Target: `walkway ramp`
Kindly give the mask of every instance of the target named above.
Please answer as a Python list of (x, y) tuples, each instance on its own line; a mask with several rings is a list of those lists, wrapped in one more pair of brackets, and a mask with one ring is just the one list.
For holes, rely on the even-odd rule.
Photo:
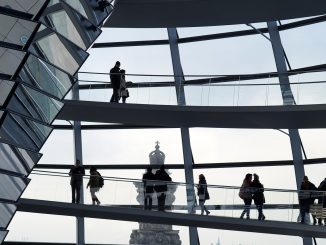
[(286, 128), (326, 128), (326, 105), (304, 105), (282, 106), (250, 106), (228, 107), (204, 106), (182, 106), (160, 105), (130, 104), (120, 104), (100, 102), (65, 100), (65, 104), (57, 119), (107, 123), (115, 123), (148, 126), (173, 127), (200, 127), (223, 128), (263, 128), (267, 129)]
[(182, 226), (187, 226), (227, 230), (242, 231), (249, 232), (275, 234), (284, 235), (326, 238), (326, 227), (305, 225), (297, 223), (270, 221), (247, 220), (243, 220), (236, 218), (223, 217), (176, 213), (164, 212), (146, 211), (141, 209), (117, 207), (111, 206), (101, 206), (85, 205), (48, 201), (28, 199), (21, 198), (18, 204), (18, 211), (57, 215), (72, 216), (125, 221), (140, 222), (175, 225)]
[(303, 0), (286, 0), (280, 1), (258, 0), (242, 1), (244, 0), (178, 0), (118, 0), (115, 5), (115, 10), (104, 26), (109, 27), (146, 28), (186, 27), (209, 26), (252, 23), (306, 17), (317, 15), (321, 15), (326, 13), (326, 0), (320, 0), (309, 1)]

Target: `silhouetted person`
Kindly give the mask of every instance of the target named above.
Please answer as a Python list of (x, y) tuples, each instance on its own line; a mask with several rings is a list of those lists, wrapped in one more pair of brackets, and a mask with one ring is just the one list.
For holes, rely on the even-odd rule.
[(244, 200), (245, 207), (240, 217), (242, 219), (243, 219), (245, 214), (247, 219), (250, 219), (250, 208), (252, 201), (252, 192), (251, 188), (252, 182), (252, 174), (246, 174), (245, 179), (244, 179), (241, 187), (239, 193), (239, 197)]
[[(322, 191), (325, 193), (322, 193), (320, 197), (318, 198), (318, 202), (320, 205), (321, 203), (323, 208), (326, 208), (326, 192), (325, 194), (326, 190), (326, 177), (320, 184), (318, 188), (318, 191)], [(322, 219), (319, 218), (318, 220), (318, 224), (321, 225), (322, 225)], [(324, 223), (326, 226), (326, 219), (324, 219)]]
[(83, 166), (81, 166), (81, 164), (79, 160), (76, 160), (76, 161), (75, 165), (71, 167), (69, 174), (70, 177), (71, 175), (71, 179), (70, 183), (72, 191), (72, 203), (76, 203), (79, 204), (80, 202), (80, 192), (82, 185), (83, 174), (84, 176), (85, 174), (85, 170)]
[[(301, 186), (299, 194), (299, 201), (300, 209), (301, 223), (305, 223), (305, 216), (310, 213), (310, 205), (313, 204), (315, 199), (313, 191), (316, 191), (317, 189), (315, 185), (309, 181), (307, 176), (304, 176)], [(314, 217), (313, 216), (314, 222), (315, 225), (316, 221)]]
[(126, 103), (126, 100), (129, 96), (129, 92), (127, 88), (125, 77), (125, 70), (121, 69), (123, 70), (120, 70), (121, 74), (120, 86), (119, 95), (122, 98), (122, 102), (125, 103)]
[(264, 190), (264, 186), (260, 183), (259, 176), (256, 174), (254, 174), (254, 180), (253, 180), (251, 185), (253, 189), (253, 197), (252, 195), (255, 204), (258, 211), (258, 220), (265, 220), (265, 217), (263, 213), (263, 204), (265, 203)]
[(171, 177), (167, 174), (165, 170), (164, 165), (162, 165), (159, 170), (155, 173), (155, 178), (156, 182), (155, 187), (155, 191), (157, 192), (158, 208), (159, 211), (164, 211), (165, 209), (165, 202), (167, 191), (167, 184), (166, 182), (172, 181)]
[(143, 179), (142, 177), (144, 188), (144, 209), (147, 210), (151, 210), (152, 208), (152, 198), (154, 191), (154, 184), (155, 176), (152, 172), (152, 168), (148, 166), (147, 171), (144, 175), (143, 173)]
[(210, 199), (209, 193), (207, 187), (207, 183), (204, 175), (202, 174), (200, 174), (199, 177), (199, 182), (197, 188), (197, 192), (199, 199), (199, 204), (201, 208), (201, 215), (203, 215), (205, 210), (207, 215), (210, 214), (209, 210), (207, 209), (205, 205), (205, 201)]
[(110, 102), (118, 103), (119, 99), (120, 80), (121, 76), (120, 71), (120, 63), (118, 60), (115, 65), (110, 71), (110, 78), (113, 91), (113, 93)]
[(92, 200), (92, 204), (95, 205), (95, 203), (98, 205), (102, 204), (101, 203), (96, 195), (96, 191), (97, 193), (101, 187), (100, 184), (100, 180), (101, 176), (100, 174), (94, 166), (93, 165), (90, 169), (90, 178), (86, 188), (90, 187), (90, 191)]

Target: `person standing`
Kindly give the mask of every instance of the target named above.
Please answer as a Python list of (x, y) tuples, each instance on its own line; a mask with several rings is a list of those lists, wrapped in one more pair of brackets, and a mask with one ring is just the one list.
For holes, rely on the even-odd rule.
[[(299, 194), (299, 201), (300, 211), (301, 223), (305, 223), (305, 217), (307, 216), (305, 215), (310, 213), (310, 205), (314, 203), (315, 197), (312, 197), (313, 191), (317, 191), (317, 189), (315, 185), (309, 181), (308, 177), (306, 176), (304, 176), (301, 186)], [(314, 222), (315, 225), (316, 221), (314, 217), (313, 216)]]
[(152, 208), (152, 198), (154, 191), (154, 184), (155, 176), (152, 172), (152, 168), (148, 166), (147, 170), (148, 171), (144, 174), (142, 179), (144, 188), (144, 209), (147, 210), (151, 210)]
[(120, 81), (121, 77), (120, 70), (120, 63), (118, 60), (115, 64), (115, 65), (112, 69), (111, 67), (110, 73), (111, 87), (112, 85), (113, 93), (110, 102), (117, 103), (119, 102), (119, 97)]
[(253, 197), (252, 195), (255, 204), (258, 211), (258, 220), (265, 220), (265, 217), (263, 213), (263, 205), (265, 202), (264, 191), (264, 187), (261, 183), (257, 174), (254, 174), (254, 178), (251, 186), (253, 187)]
[(83, 176), (85, 175), (85, 170), (83, 166), (81, 165), (80, 160), (77, 159), (75, 165), (71, 167), (69, 174), (71, 177), (70, 183), (72, 191), (72, 203), (75, 203), (79, 204), (80, 202), (80, 193), (82, 185)]
[(172, 180), (170, 176), (169, 176), (165, 170), (164, 165), (161, 165), (160, 169), (155, 173), (155, 188), (154, 188), (157, 193), (158, 209), (158, 211), (164, 211), (165, 209), (165, 203), (167, 192), (167, 182), (173, 181)]
[(98, 205), (102, 204), (101, 203), (96, 195), (96, 192), (98, 192), (101, 186), (100, 185), (100, 180), (101, 176), (100, 174), (94, 166), (93, 165), (90, 169), (90, 178), (86, 188), (90, 187), (90, 191), (92, 200), (92, 204), (95, 205), (95, 203)]
[(199, 177), (199, 182), (197, 188), (197, 192), (199, 199), (199, 204), (201, 208), (201, 215), (203, 215), (205, 210), (206, 214), (207, 215), (211, 214), (210, 213), (206, 207), (205, 205), (205, 201), (210, 199), (209, 193), (207, 187), (207, 183), (204, 175), (202, 174), (200, 174)]
[(245, 214), (247, 219), (250, 219), (250, 209), (252, 201), (252, 194), (251, 190), (252, 180), (252, 174), (247, 173), (246, 175), (239, 192), (239, 197), (244, 200), (245, 207), (240, 217), (242, 219), (243, 219)]
[[(326, 177), (320, 184), (318, 188), (318, 191), (322, 191), (321, 195), (318, 199), (318, 204), (322, 204), (322, 207), (325, 208), (326, 208)], [(322, 225), (322, 220), (320, 217), (318, 220), (318, 224), (321, 225)], [(326, 219), (324, 219), (324, 225), (326, 225)]]
[(125, 74), (125, 70), (121, 69), (123, 70), (120, 70), (121, 74), (121, 78), (120, 85), (119, 95), (122, 99), (122, 102), (125, 103), (126, 103), (126, 100), (129, 96), (129, 92), (126, 85)]

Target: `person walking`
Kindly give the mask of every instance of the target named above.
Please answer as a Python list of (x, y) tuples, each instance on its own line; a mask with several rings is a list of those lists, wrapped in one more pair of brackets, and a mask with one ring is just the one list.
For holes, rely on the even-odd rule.
[(258, 211), (258, 220), (265, 220), (265, 216), (263, 213), (263, 205), (265, 202), (264, 191), (264, 187), (261, 183), (257, 174), (253, 174), (254, 178), (252, 183), (251, 185), (253, 189), (253, 194), (252, 198), (253, 198), (255, 204)]
[(125, 70), (122, 69), (121, 71), (120, 69), (121, 75), (120, 87), (119, 94), (122, 99), (122, 102), (125, 103), (126, 103), (126, 100), (129, 96), (129, 92), (127, 88), (125, 77)]
[[(299, 201), (300, 211), (301, 223), (306, 223), (305, 219), (306, 215), (310, 213), (310, 205), (314, 203), (315, 198), (313, 194), (313, 191), (317, 191), (317, 189), (315, 185), (309, 181), (308, 177), (306, 176), (304, 176), (301, 186), (299, 194)], [(314, 222), (315, 225), (316, 221), (316, 220), (313, 216)]]
[(85, 175), (85, 170), (83, 166), (81, 165), (80, 160), (77, 159), (75, 165), (71, 167), (69, 174), (71, 177), (70, 183), (72, 192), (72, 203), (76, 203), (79, 204), (80, 202), (80, 193), (82, 185), (83, 176)]
[[(326, 177), (320, 184), (318, 188), (318, 191), (322, 191), (321, 195), (318, 199), (318, 204), (322, 204), (322, 207), (323, 209), (326, 208)], [(318, 220), (318, 224), (321, 225), (322, 225), (322, 220), (320, 217)], [(326, 225), (326, 219), (324, 219), (324, 225)]]
[(119, 102), (119, 98), (120, 80), (121, 76), (120, 71), (120, 63), (118, 60), (115, 64), (115, 65), (112, 69), (111, 67), (110, 73), (111, 87), (112, 85), (113, 93), (110, 102), (117, 103)]
[(199, 205), (201, 208), (201, 215), (203, 215), (205, 210), (206, 214), (207, 215), (211, 214), (210, 213), (208, 209), (207, 209), (205, 205), (205, 201), (210, 199), (209, 193), (207, 187), (207, 183), (204, 175), (202, 174), (200, 174), (199, 177), (199, 182), (197, 188), (197, 192), (199, 199)]
[(243, 219), (245, 214), (247, 219), (250, 219), (250, 209), (252, 201), (252, 194), (251, 190), (252, 180), (252, 174), (247, 173), (246, 175), (239, 192), (239, 197), (244, 200), (245, 207), (240, 217), (242, 219)]
[(144, 188), (144, 209), (147, 210), (151, 210), (152, 208), (152, 198), (154, 191), (154, 184), (155, 176), (152, 172), (152, 168), (148, 166), (147, 170), (148, 171), (144, 174), (142, 179)]
[(94, 166), (93, 165), (90, 169), (90, 177), (89, 181), (87, 185), (87, 188), (90, 187), (90, 191), (92, 200), (92, 204), (95, 205), (95, 203), (98, 205), (102, 204), (101, 203), (96, 195), (96, 191), (97, 193), (101, 187), (100, 180), (102, 178), (100, 174)]
[(168, 182), (172, 181), (171, 177), (168, 174), (165, 170), (165, 169), (164, 165), (161, 165), (160, 169), (156, 171), (155, 176), (155, 183), (156, 183), (154, 188), (157, 193), (158, 209), (158, 211), (165, 211), (165, 203), (167, 192), (167, 182)]

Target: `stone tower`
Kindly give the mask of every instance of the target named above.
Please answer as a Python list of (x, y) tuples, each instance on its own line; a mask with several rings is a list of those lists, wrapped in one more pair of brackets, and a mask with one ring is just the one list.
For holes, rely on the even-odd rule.
[[(181, 245), (181, 241), (179, 235), (179, 230), (173, 230), (172, 225), (155, 224), (145, 223), (139, 223), (139, 229), (133, 230), (130, 239), (129, 244), (136, 245)], [(158, 140), (156, 143), (155, 150), (150, 153), (149, 156), (150, 165), (153, 169), (153, 173), (163, 165), (165, 161), (165, 155), (160, 149)], [(168, 207), (172, 205), (175, 200), (174, 194), (176, 190), (176, 185), (168, 185), (168, 190), (166, 200), (166, 206)], [(137, 200), (139, 204), (144, 205), (144, 196), (143, 187), (142, 183), (137, 182), (135, 184), (138, 193)], [(153, 199), (153, 203), (154, 211), (157, 204), (157, 198), (154, 192)]]

